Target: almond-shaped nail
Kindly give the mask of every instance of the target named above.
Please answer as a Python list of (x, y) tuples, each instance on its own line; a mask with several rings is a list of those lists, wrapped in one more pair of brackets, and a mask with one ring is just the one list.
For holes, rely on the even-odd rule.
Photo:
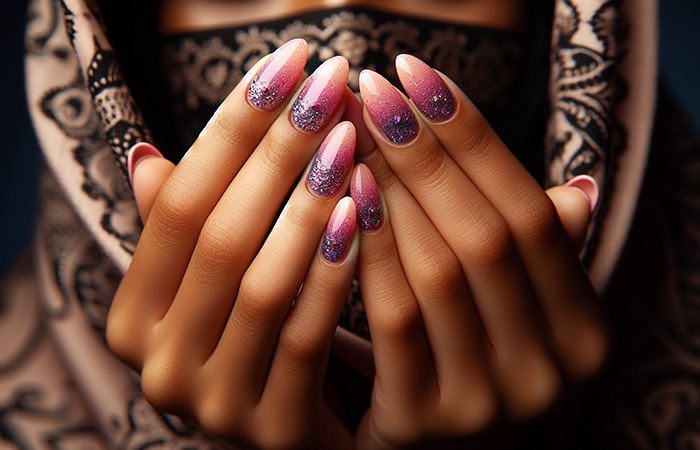
[(401, 144), (409, 142), (417, 135), (419, 128), (418, 121), (411, 109), (397, 89), (384, 78), (375, 72), (368, 70), (362, 70), (359, 81), (360, 90), (364, 105), (373, 121), (391, 143)]
[(127, 171), (129, 179), (129, 183), (133, 186), (133, 175), (138, 164), (149, 157), (158, 157), (163, 158), (163, 155), (151, 144), (144, 141), (133, 146), (129, 152), (127, 159)]
[(382, 203), (380, 193), (374, 177), (371, 171), (363, 164), (359, 164), (356, 168), (350, 186), (350, 193), (356, 205), (358, 225), (365, 231), (375, 231), (381, 228), (383, 221)]
[(578, 175), (569, 180), (564, 186), (576, 189), (585, 197), (588, 203), (590, 216), (592, 216), (598, 205), (600, 197), (600, 192), (598, 184), (594, 178), (588, 175)]
[(355, 127), (349, 122), (341, 122), (327, 135), (320, 147), (312, 163), (307, 179), (308, 188), (319, 196), (330, 197), (337, 193), (352, 165), (356, 139)]
[(411, 99), (418, 109), (428, 118), (435, 121), (444, 121), (453, 115), (456, 103), (453, 95), (444, 81), (432, 68), (416, 57), (404, 54), (398, 56), (396, 60), (397, 73), (402, 84)]
[(321, 252), (323, 258), (332, 263), (341, 263), (346, 257), (354, 237), (356, 225), (356, 209), (353, 200), (349, 197), (345, 197), (338, 202), (332, 214), (322, 241)]
[(343, 56), (336, 56), (326, 61), (316, 69), (312, 75), (307, 79), (299, 95), (292, 106), (291, 115), (291, 122), (300, 130), (311, 133), (316, 133), (322, 130), (328, 121), (335, 112), (343, 97), (349, 73), (349, 64)]
[(307, 42), (302, 39), (293, 39), (277, 49), (263, 65), (252, 80), (248, 88), (247, 97), (249, 103), (256, 108), (265, 111), (274, 111), (294, 89), (304, 69), (308, 54)]

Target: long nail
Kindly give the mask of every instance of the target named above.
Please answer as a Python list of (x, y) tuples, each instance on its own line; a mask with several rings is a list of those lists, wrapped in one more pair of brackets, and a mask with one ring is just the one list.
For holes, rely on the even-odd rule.
[(585, 197), (588, 203), (590, 216), (592, 216), (598, 205), (600, 197), (600, 192), (598, 184), (594, 178), (588, 175), (579, 175), (569, 180), (564, 186), (576, 189)]
[(349, 197), (343, 197), (338, 203), (331, 216), (322, 242), (321, 251), (323, 258), (332, 263), (339, 263), (344, 260), (353, 241), (356, 225), (356, 209), (353, 200)]
[(307, 60), (308, 50), (307, 43), (302, 39), (293, 39), (277, 49), (265, 63), (250, 83), (247, 95), (248, 102), (253, 106), (263, 111), (271, 111), (277, 108), (294, 89), (302, 73)]
[(351, 196), (355, 202), (357, 211), (358, 221), (360, 228), (366, 231), (375, 231), (381, 228), (383, 221), (382, 203), (378, 187), (371, 171), (363, 164), (359, 164), (356, 168), (351, 183), (350, 190)]
[(363, 70), (360, 75), (359, 82), (363, 102), (375, 124), (384, 134), (389, 141), (398, 144), (407, 143), (415, 137), (419, 129), (418, 121), (409, 106), (399, 92), (384, 78), (371, 70)]
[(291, 122), (300, 130), (311, 133), (316, 133), (323, 129), (327, 122), (335, 112), (343, 97), (348, 78), (349, 66), (347, 60), (341, 56), (336, 56), (326, 61), (309, 77), (292, 107), (291, 114)]
[(163, 156), (152, 144), (145, 142), (141, 142), (132, 147), (127, 158), (127, 171), (129, 179), (129, 183), (133, 186), (133, 175), (138, 164), (149, 157), (158, 157), (163, 158)]
[(456, 101), (443, 79), (429, 66), (414, 56), (403, 54), (396, 57), (396, 65), (399, 78), (406, 91), (415, 105), (427, 118), (437, 121), (442, 121), (447, 119), (454, 113)]
[(307, 184), (310, 190), (318, 195), (326, 197), (334, 195), (343, 183), (344, 179), (353, 163), (353, 159), (356, 139), (355, 127), (349, 122), (341, 122), (329, 133), (321, 145), (312, 163), (307, 179)]

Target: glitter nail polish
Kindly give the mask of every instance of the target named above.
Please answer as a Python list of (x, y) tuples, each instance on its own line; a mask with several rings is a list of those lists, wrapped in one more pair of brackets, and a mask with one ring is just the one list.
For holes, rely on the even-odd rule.
[(360, 75), (360, 90), (363, 102), (375, 124), (384, 134), (389, 141), (398, 144), (407, 143), (417, 135), (419, 126), (417, 119), (408, 105), (397, 89), (392, 86), (385, 78), (370, 70), (363, 70)]
[(335, 112), (344, 94), (347, 82), (349, 69), (348, 62), (344, 57), (336, 56), (323, 63), (307, 80), (292, 107), (291, 114), (291, 122), (300, 130), (311, 133), (316, 133), (323, 129), (330, 118)]
[(447, 120), (453, 113), (455, 109), (455, 99), (445, 82), (433, 69), (416, 57), (409, 55), (399, 55), (396, 60), (397, 72), (401, 82), (414, 104), (427, 118), (437, 121)]
[(383, 221), (382, 205), (380, 193), (373, 175), (371, 171), (363, 164), (359, 164), (356, 168), (351, 182), (350, 191), (352, 197), (356, 205), (358, 226), (365, 231), (375, 231), (381, 228)]
[(338, 203), (331, 216), (322, 242), (321, 251), (323, 258), (332, 263), (339, 263), (344, 260), (352, 243), (354, 237), (356, 225), (356, 209), (353, 200), (349, 197), (343, 197)]
[(351, 122), (341, 122), (327, 135), (320, 147), (312, 163), (307, 179), (307, 183), (310, 190), (318, 195), (329, 197), (335, 194), (343, 183), (346, 175), (352, 165), (356, 138), (355, 128)]
[(248, 102), (256, 108), (265, 111), (274, 111), (293, 90), (303, 72), (308, 53), (307, 43), (302, 39), (293, 39), (277, 49), (263, 65), (249, 84), (247, 96)]

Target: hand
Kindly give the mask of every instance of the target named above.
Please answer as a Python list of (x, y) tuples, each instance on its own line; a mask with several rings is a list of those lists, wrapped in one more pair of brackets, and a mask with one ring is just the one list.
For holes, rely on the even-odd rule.
[[(294, 40), (257, 65), (227, 98), (177, 168), (163, 158), (138, 158), (155, 151), (145, 144), (131, 152), (132, 181), (145, 226), (132, 262), (116, 294), (107, 323), (107, 341), (115, 354), (140, 373), (144, 397), (159, 410), (177, 414), (198, 423), (204, 430), (226, 441), (265, 448), (351, 446), (351, 435), (325, 404), (323, 382), (332, 338), (354, 274), (357, 252), (354, 203), (350, 198), (339, 199), (348, 188), (355, 137), (353, 124), (343, 122), (324, 135), (341, 119), (349, 65), (343, 58), (333, 58), (320, 67), (304, 84), (297, 99), (291, 102), (306, 60), (307, 49), (304, 41)], [(290, 197), (285, 211), (266, 238), (285, 197), (320, 145), (321, 149)]]
[[(383, 202), (369, 170), (359, 165), (350, 184), (362, 230), (358, 275), (371, 332), (376, 373), (371, 404), (357, 434), (358, 449), (395, 448), (419, 443), (446, 446), (450, 444), (481, 443), (487, 448), (508, 443), (519, 429), (556, 407), (567, 389), (582, 385), (604, 367), (611, 345), (609, 326), (599, 300), (578, 258), (575, 246), (582, 241), (595, 194), (563, 187), (550, 191), (551, 199), (517, 161), (458, 87), (412, 56), (397, 57), (398, 74), (412, 100), (409, 104), (393, 86), (375, 72), (363, 71), (360, 81), (366, 123), (380, 150), (361, 157), (374, 174), (387, 201)], [(569, 237), (557, 215), (558, 207), (570, 232)]]

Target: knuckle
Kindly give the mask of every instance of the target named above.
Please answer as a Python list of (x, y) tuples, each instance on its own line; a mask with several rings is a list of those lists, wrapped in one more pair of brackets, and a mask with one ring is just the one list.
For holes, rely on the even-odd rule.
[[(238, 299), (236, 301), (236, 313), (239, 317), (242, 323), (253, 324), (265, 324), (270, 322), (276, 315), (280, 305), (287, 300), (274, 283), (251, 276), (244, 276), (241, 282)], [(291, 305), (291, 297), (288, 304)]]
[(575, 352), (564, 352), (568, 357), (564, 359), (567, 367), (568, 376), (574, 384), (582, 384), (590, 381), (600, 374), (606, 367), (610, 359), (614, 349), (614, 337), (609, 327), (602, 323), (597, 322), (593, 323), (590, 322), (585, 324), (579, 324), (576, 328), (576, 334), (571, 340), (567, 348), (572, 348), (572, 344), (576, 348)]
[(448, 160), (444, 153), (435, 151), (428, 148), (422, 149), (423, 148), (414, 150), (422, 157), (415, 160), (411, 160), (410, 165), (410, 169), (425, 189), (442, 189), (442, 186), (447, 183), (450, 178), (445, 175), (448, 170)]
[[(218, 224), (208, 221), (204, 226), (200, 235), (197, 241), (196, 250), (196, 258), (199, 262), (202, 268), (200, 275), (204, 276), (208, 278), (212, 276), (218, 278), (222, 273), (215, 273), (218, 266), (227, 271), (230, 271), (232, 266), (236, 265), (242, 257), (243, 251), (236, 238), (231, 235), (230, 231), (226, 230)], [(206, 275), (209, 271), (210, 275)]]
[(392, 299), (390, 297), (386, 303), (386, 307), (381, 314), (376, 314), (370, 326), (391, 342), (405, 342), (418, 333), (422, 332), (422, 322), (418, 306), (414, 299), (403, 298), (399, 299), (396, 298)]
[(465, 283), (463, 273), (459, 262), (454, 254), (449, 251), (440, 251), (430, 250), (424, 263), (420, 265), (420, 270), (417, 276), (416, 284), (426, 296), (432, 297), (448, 295), (452, 296), (460, 294)]
[(138, 358), (138, 352), (139, 346), (136, 344), (143, 341), (135, 333), (128, 321), (123, 319), (121, 315), (110, 313), (106, 326), (106, 336), (107, 344), (110, 350), (117, 358), (133, 367), (135, 362)]
[(460, 431), (460, 434), (467, 436), (480, 434), (492, 428), (499, 420), (501, 416), (501, 400), (493, 388), (481, 386), (480, 390), (472, 390), (465, 396), (451, 396), (447, 399), (448, 405), (444, 410), (447, 416), (440, 420), (440, 424)]
[(141, 375), (141, 388), (145, 399), (155, 408), (161, 411), (172, 413), (178, 413), (184, 410), (190, 387), (187, 383), (186, 369), (185, 371), (178, 362), (161, 352), (148, 358), (144, 365)]
[(280, 336), (280, 348), (287, 357), (286, 359), (289, 363), (301, 366), (305, 366), (322, 358), (327, 351), (327, 344), (315, 331), (315, 329), (311, 329), (296, 321), (293, 321), (286, 326)]
[(480, 114), (476, 113), (472, 120), (462, 121), (463, 125), (461, 130), (459, 130), (459, 135), (463, 142), (462, 151), (476, 157), (471, 161), (474, 163), (481, 161), (487, 162), (491, 158), (480, 158), (480, 156), (490, 153), (498, 137), (489, 124)]
[(273, 138), (269, 144), (264, 146), (260, 152), (261, 162), (263, 166), (270, 172), (270, 176), (274, 176), (278, 174), (287, 173), (295, 169), (295, 165), (298, 164), (299, 156), (302, 156), (302, 152), (291, 152), (287, 149), (296, 148), (293, 142), (278, 142), (278, 139)]
[(521, 202), (522, 208), (519, 218), (516, 222), (516, 233), (521, 241), (530, 248), (545, 248), (561, 235), (561, 224), (556, 210), (553, 204), (547, 195), (542, 192), (532, 192)]
[(467, 237), (463, 240), (464, 244), (460, 251), (469, 260), (471, 264), (484, 270), (489, 271), (493, 270), (502, 271), (504, 267), (510, 267), (517, 252), (517, 249), (512, 234), (502, 218), (499, 216), (494, 218), (488, 223), (472, 226), (467, 232)]
[(155, 222), (156, 228), (160, 231), (159, 235), (166, 237), (170, 237), (170, 240), (176, 241), (189, 234), (199, 226), (198, 218), (193, 212), (197, 211), (197, 201), (195, 197), (189, 193), (187, 189), (182, 189), (178, 183), (173, 181), (166, 183), (161, 190), (149, 216), (149, 221)]
[(546, 356), (532, 358), (533, 362), (527, 367), (522, 367), (520, 388), (511, 399), (511, 414), (518, 419), (529, 419), (539, 417), (551, 410), (558, 405), (563, 396), (564, 390), (564, 384), (562, 376), (554, 363)]

